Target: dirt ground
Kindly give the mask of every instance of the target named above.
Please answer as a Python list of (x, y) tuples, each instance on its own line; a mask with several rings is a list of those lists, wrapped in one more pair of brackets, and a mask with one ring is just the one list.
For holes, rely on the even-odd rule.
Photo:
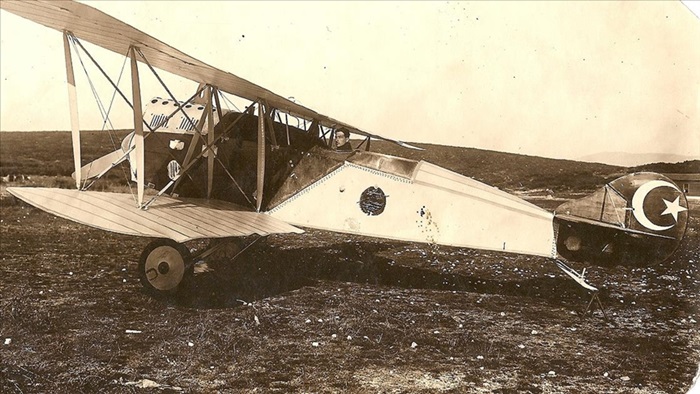
[(700, 207), (695, 203), (685, 241), (671, 260), (653, 267), (591, 267), (589, 280), (599, 287), (609, 321), (597, 309), (592, 317), (580, 317), (590, 297), (546, 259), (490, 252), (383, 241), (311, 230), (303, 235), (272, 236), (252, 246), (249, 258), (234, 265), (211, 264), (200, 269), (177, 297), (167, 300), (153, 298), (142, 291), (136, 272), (138, 257), (149, 240), (111, 234), (60, 219), (6, 198), (0, 212), (0, 393), (275, 392), (434, 393), (686, 393), (700, 362), (699, 306), (700, 272)]

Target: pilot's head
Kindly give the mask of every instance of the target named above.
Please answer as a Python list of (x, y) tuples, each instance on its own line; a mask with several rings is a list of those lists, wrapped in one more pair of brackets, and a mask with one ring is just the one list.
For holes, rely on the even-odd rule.
[(348, 141), (350, 133), (346, 128), (341, 128), (336, 131), (335, 137), (336, 145), (336, 146), (340, 146), (344, 145)]

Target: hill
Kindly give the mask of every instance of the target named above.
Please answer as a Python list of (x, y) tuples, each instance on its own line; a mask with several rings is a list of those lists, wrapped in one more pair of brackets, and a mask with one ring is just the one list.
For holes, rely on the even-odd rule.
[[(698, 160), (674, 164), (656, 163), (638, 167), (628, 168), (603, 164), (546, 158), (470, 148), (425, 144), (413, 144), (425, 149), (421, 151), (403, 148), (387, 141), (371, 141), (372, 151), (419, 160), (424, 160), (505, 190), (515, 191), (547, 188), (555, 192), (589, 192), (626, 173), (637, 171), (648, 171), (682, 173), (687, 172), (700, 172), (700, 164)], [(0, 175), (11, 174), (69, 176), (73, 171), (72, 152), (70, 132), (57, 131), (53, 132), (0, 132)], [(112, 151), (128, 132), (123, 130), (112, 133), (100, 131), (87, 131), (81, 133), (83, 164)], [(112, 177), (121, 178), (121, 174), (113, 170)]]
[(678, 163), (670, 163), (660, 162), (647, 164), (630, 168), (631, 171), (649, 171), (663, 173), (693, 173), (697, 174), (700, 173), (700, 160), (690, 160)]
[[(74, 170), (72, 152), (71, 133), (64, 131), (47, 131), (45, 132), (0, 132), (0, 174), (4, 176), (10, 174), (61, 176), (70, 176)], [(83, 163), (85, 164), (107, 153), (114, 151), (128, 131), (119, 131), (112, 133), (104, 131), (86, 131), (81, 133), (81, 146)]]
[(672, 163), (677, 163), (695, 159), (695, 157), (684, 156), (684, 155), (660, 153), (639, 153), (617, 152), (599, 152), (601, 153), (592, 154), (580, 157), (578, 160), (586, 162), (596, 162), (629, 167), (640, 166), (646, 163), (655, 163), (659, 162)]

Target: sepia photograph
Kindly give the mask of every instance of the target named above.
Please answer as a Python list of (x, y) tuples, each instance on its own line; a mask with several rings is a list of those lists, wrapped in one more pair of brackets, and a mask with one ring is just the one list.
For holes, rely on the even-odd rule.
[(571, 393), (700, 394), (700, 1), (419, 1), (413, 2), (0, 0), (0, 393)]

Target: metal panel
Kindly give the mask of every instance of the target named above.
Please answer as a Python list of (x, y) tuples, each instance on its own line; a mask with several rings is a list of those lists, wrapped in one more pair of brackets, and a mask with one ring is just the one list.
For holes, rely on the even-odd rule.
[(173, 239), (179, 243), (195, 239), (245, 236), (253, 234), (264, 235), (279, 233), (302, 233), (302, 230), (264, 214), (242, 210), (236, 205), (220, 201), (208, 201), (196, 199), (178, 199), (161, 196), (145, 211), (137, 208), (133, 195), (121, 193), (83, 192), (75, 190), (44, 188), (7, 188), (8, 192), (30, 204), (57, 216), (108, 231), (130, 235)]

